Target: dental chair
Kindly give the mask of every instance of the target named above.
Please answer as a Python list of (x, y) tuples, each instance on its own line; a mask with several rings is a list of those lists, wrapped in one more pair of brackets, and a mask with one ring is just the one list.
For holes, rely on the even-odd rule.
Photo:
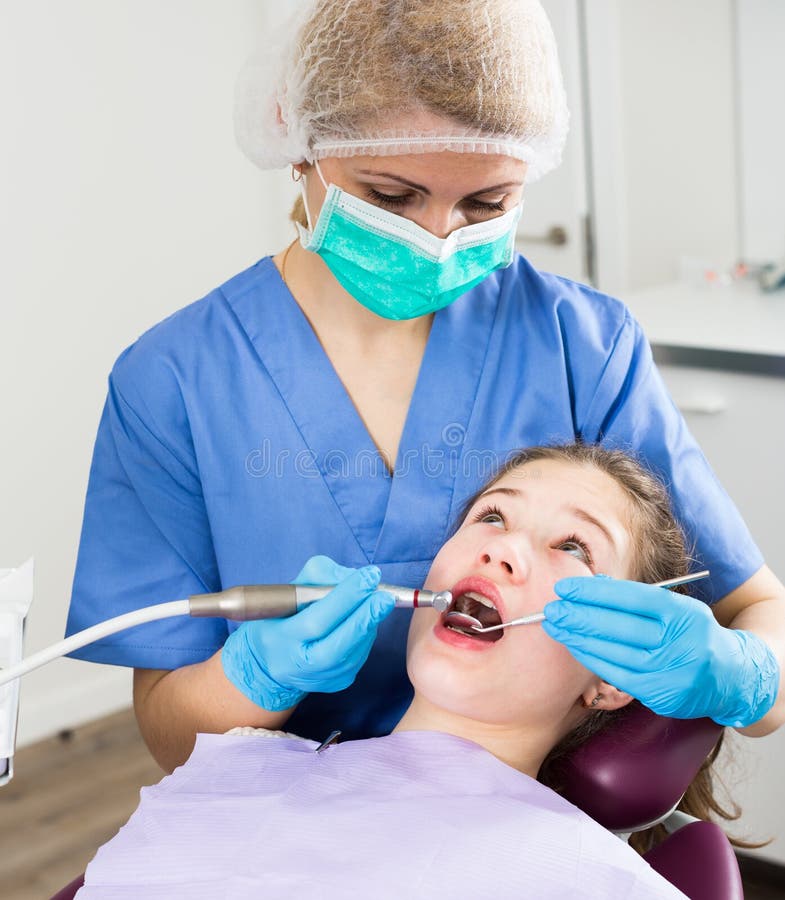
[[(630, 834), (661, 822), (670, 833), (666, 838), (643, 856), (655, 870), (692, 900), (744, 900), (740, 872), (731, 843), (717, 824), (693, 819), (674, 809), (721, 735), (722, 728), (708, 719), (685, 720), (660, 717), (639, 704), (633, 702), (618, 717), (611, 727), (593, 737), (558, 762), (556, 773), (564, 796), (605, 827), (625, 838)], [(83, 883), (82, 875), (54, 895), (53, 900), (71, 900)]]
[(661, 717), (634, 701), (625, 709), (612, 726), (594, 736), (558, 762), (555, 773), (564, 796), (598, 822), (625, 839), (630, 834), (661, 823), (670, 834), (643, 856), (655, 870), (692, 900), (744, 900), (740, 870), (730, 841), (717, 824), (695, 819), (675, 809), (684, 793), (720, 737), (723, 728), (709, 719), (688, 720)]

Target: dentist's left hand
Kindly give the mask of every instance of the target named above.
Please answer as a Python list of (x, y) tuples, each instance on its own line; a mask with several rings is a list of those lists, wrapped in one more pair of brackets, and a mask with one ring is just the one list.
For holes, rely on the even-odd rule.
[(770, 710), (776, 698), (779, 681), (779, 665), (770, 647), (753, 632), (723, 627), (717, 622), (708, 605), (694, 598), (659, 587), (601, 576), (563, 578), (553, 586), (560, 599), (545, 605), (542, 627), (548, 635), (564, 644), (579, 662), (611, 685), (631, 695), (660, 715), (682, 718), (710, 717), (720, 725), (743, 727), (758, 721)]
[(366, 660), (375, 639), (378, 625), (394, 609), (394, 598), (389, 593), (376, 591), (382, 575), (376, 566), (353, 569), (341, 566), (324, 555), (310, 558), (293, 584), (336, 584), (335, 588), (326, 596), (290, 618), (261, 620), (245, 622), (228, 637), (221, 654), (222, 667), (228, 679), (246, 696), (259, 706), (270, 711), (281, 711), (293, 707), (309, 692), (337, 692), (349, 686)]

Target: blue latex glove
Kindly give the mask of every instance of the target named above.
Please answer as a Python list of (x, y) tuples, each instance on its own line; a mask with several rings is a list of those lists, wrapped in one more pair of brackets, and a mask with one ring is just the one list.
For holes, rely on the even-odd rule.
[(290, 618), (245, 621), (225, 642), (221, 656), (223, 669), (228, 679), (244, 694), (259, 706), (270, 711), (280, 711), (293, 707), (309, 692), (337, 692), (349, 686), (368, 657), (379, 624), (395, 606), (391, 593), (375, 591), (382, 575), (376, 566), (354, 569), (342, 567), (324, 555), (310, 558), (293, 584), (336, 584), (336, 589)]
[(779, 664), (767, 643), (751, 632), (721, 627), (706, 604), (693, 598), (649, 585), (599, 576), (564, 578), (553, 586), (560, 599), (545, 605), (543, 627), (547, 634), (564, 644), (579, 662), (614, 687), (633, 696), (658, 714), (680, 718), (709, 717), (722, 726), (744, 727), (762, 718), (775, 703), (779, 681)]

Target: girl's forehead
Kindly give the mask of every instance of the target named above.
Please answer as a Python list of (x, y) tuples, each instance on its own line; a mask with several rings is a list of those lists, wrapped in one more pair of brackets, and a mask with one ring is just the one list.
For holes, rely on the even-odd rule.
[(555, 506), (569, 492), (577, 491), (581, 497), (608, 507), (608, 511), (616, 507), (620, 513), (626, 509), (628, 502), (626, 491), (617, 481), (605, 472), (591, 464), (557, 459), (539, 459), (527, 462), (504, 474), (492, 487), (517, 491), (523, 501), (529, 495), (536, 495), (541, 502), (547, 503), (550, 496)]
[(632, 505), (626, 491), (613, 477), (591, 465), (567, 461), (546, 459), (530, 461), (508, 472), (490, 487), (486, 495), (488, 500), (504, 498), (504, 502), (520, 508), (528, 520), (546, 519), (552, 515), (561, 519), (568, 517), (601, 523), (601, 530), (608, 533), (615, 554), (620, 561), (626, 559), (632, 548), (634, 524)]

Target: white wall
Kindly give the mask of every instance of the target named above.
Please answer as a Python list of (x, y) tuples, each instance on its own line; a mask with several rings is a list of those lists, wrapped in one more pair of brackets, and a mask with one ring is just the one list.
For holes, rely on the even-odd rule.
[(679, 259), (683, 255), (732, 265), (737, 255), (737, 230), (732, 22), (732, 0), (624, 0), (620, 5), (624, 161), (626, 173), (627, 270), (628, 288), (638, 288), (677, 279)]
[(742, 239), (744, 256), (754, 262), (785, 261), (785, 168), (782, 163), (785, 158), (785, 121), (780, 113), (785, 96), (785, 55), (782, 50), (785, 37), (785, 4), (780, 0), (736, 0), (740, 150), (739, 171), (742, 200), (741, 207)]
[(599, 287), (614, 294), (677, 280), (682, 256), (730, 267), (738, 256), (734, 79), (733, 0), (584, 0), (587, 35), (587, 56), (592, 156), (593, 203), (598, 254)]
[[(62, 638), (76, 555), (88, 470), (108, 373), (119, 352), (156, 321), (201, 296), (239, 270), (292, 239), (286, 215), (293, 189), (287, 173), (258, 173), (235, 147), (231, 120), (233, 80), (244, 57), (263, 36), (265, 6), (256, 0), (217, 4), (211, 0), (26, 0), (3, 3), (0, 13), (0, 86), (3, 114), (0, 147), (0, 253), (3, 289), (0, 298), (0, 567), (14, 567), (33, 554), (36, 559), (36, 595), (26, 634), (27, 654)], [(20, 745), (130, 703), (128, 671), (62, 659), (23, 679), (19, 739)]]

